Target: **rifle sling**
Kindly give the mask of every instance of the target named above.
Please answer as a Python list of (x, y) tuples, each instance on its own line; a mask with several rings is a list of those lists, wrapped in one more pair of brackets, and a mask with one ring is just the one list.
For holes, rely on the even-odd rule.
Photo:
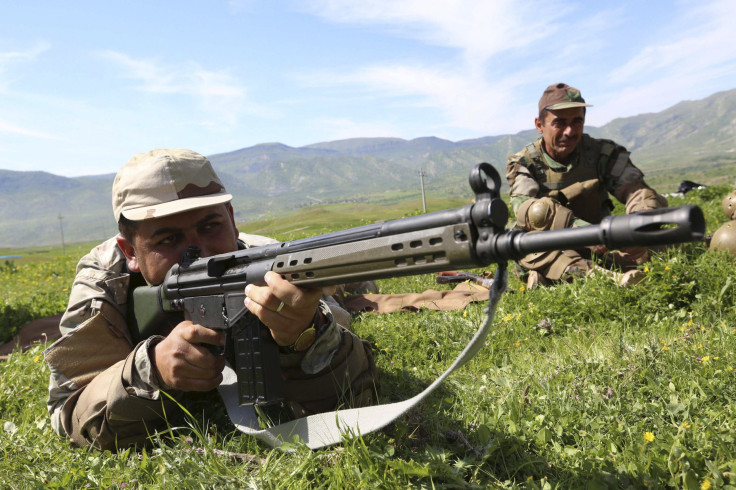
[(261, 429), (254, 409), (250, 406), (239, 406), (236, 375), (229, 365), (223, 372), (224, 379), (218, 389), (225, 405), (230, 419), (241, 432), (255, 437), (273, 447), (298, 439), (313, 450), (341, 442), (345, 436), (363, 435), (379, 430), (394, 421), (416, 405), (432, 392), (454, 371), (472, 359), (482, 347), (491, 327), (499, 301), (507, 285), (507, 266), (505, 262), (500, 262), (489, 295), (489, 301), (484, 322), (471, 340), (448, 369), (420, 393), (404, 401), (373, 406), (322, 413), (301, 418), (266, 429)]

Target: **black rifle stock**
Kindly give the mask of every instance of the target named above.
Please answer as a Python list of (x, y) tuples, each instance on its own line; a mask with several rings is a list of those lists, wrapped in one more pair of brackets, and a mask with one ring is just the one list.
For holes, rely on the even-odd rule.
[(493, 263), (521, 258), (529, 253), (604, 245), (611, 249), (633, 246), (649, 246), (679, 243), (702, 239), (705, 229), (703, 212), (697, 206), (680, 206), (622, 216), (608, 216), (599, 225), (531, 233), (505, 229), (509, 216), (507, 205), (499, 196), (501, 185), (500, 176), (489, 163), (480, 163), (472, 169), (469, 180), (476, 202), (468, 206), (354, 228), (308, 238), (267, 245), (204, 258), (191, 257), (172, 267), (161, 286), (135, 288), (130, 313), (133, 335), (138, 340), (176, 326), (186, 312), (193, 321), (209, 328), (229, 330), (225, 354), (237, 373), (240, 405), (265, 405), (282, 400), (278, 347), (267, 330), (244, 306), (244, 289), (247, 284), (264, 285), (264, 275), (271, 269), (298, 286), (318, 287), (368, 280), (460, 269), (485, 267)]

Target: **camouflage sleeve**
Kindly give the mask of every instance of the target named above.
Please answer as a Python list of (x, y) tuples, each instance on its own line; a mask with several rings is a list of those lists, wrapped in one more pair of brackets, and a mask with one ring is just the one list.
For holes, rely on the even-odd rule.
[(74, 330), (101, 311), (105, 305), (105, 313), (113, 325), (125, 324), (125, 312), (129, 282), (129, 275), (123, 271), (125, 258), (119, 249), (115, 238), (111, 238), (93, 249), (90, 253), (81, 258), (77, 266), (67, 308), (60, 322), (60, 330), (62, 334), (66, 334)]
[(656, 209), (669, 206), (666, 198), (658, 193), (648, 186), (642, 181), (638, 187), (632, 187), (626, 197), (625, 203), (626, 213), (628, 214), (641, 211)]
[(347, 330), (347, 327), (340, 328), (332, 311), (333, 306), (329, 306), (324, 300), (319, 307), (320, 311), (327, 322), (312, 346), (306, 352), (300, 364), (302, 371), (308, 374), (314, 374), (329, 366), (340, 344), (340, 336), (343, 330)]
[(134, 347), (128, 340), (117, 335), (102, 312), (101, 312), (56, 342), (44, 353), (51, 372), (49, 395), (47, 404), (53, 427), (58, 434), (67, 437), (78, 447), (91, 446), (103, 450), (135, 444), (144, 443), (148, 434), (152, 431), (165, 425), (164, 412), (175, 413), (175, 406), (168, 398), (161, 395), (149, 355), (149, 347), (163, 337), (152, 337)]
[(337, 323), (327, 305), (323, 303), (320, 307), (328, 319), (327, 327), (305, 354), (295, 353), (281, 356), (281, 366), (283, 375), (285, 395), (295, 416), (300, 417), (345, 407), (354, 407), (371, 405), (376, 402), (379, 383), (378, 371), (373, 359), (370, 344)]
[(510, 189), (510, 204), (515, 214), (517, 213), (520, 206), (527, 200), (533, 197), (537, 197), (540, 189), (540, 185), (533, 176), (525, 162), (524, 158), (515, 156), (510, 157), (506, 169), (506, 176)]
[(111, 238), (93, 249), (79, 261), (70, 294), (68, 306), (60, 322), (62, 338), (47, 348), (44, 355), (51, 372), (47, 404), (52, 426), (59, 435), (72, 436), (62, 422), (64, 406), (68, 409), (74, 405), (81, 390), (99, 374), (126, 357), (133, 349), (125, 318), (129, 277), (124, 271), (124, 257), (118, 248), (115, 238)]
[(133, 345), (126, 321), (127, 300), (130, 277), (125, 268), (125, 257), (119, 249), (115, 237), (94, 248), (79, 261), (67, 308), (59, 324), (63, 337), (47, 348), (44, 355), (51, 372), (47, 405), (53, 429), (60, 435), (69, 437), (77, 446), (92, 445), (101, 449), (110, 449), (109, 444), (127, 442), (136, 443), (146, 438), (146, 428), (154, 428), (160, 417), (146, 408), (150, 416), (144, 417), (137, 424), (126, 418), (138, 412), (125, 413), (136, 405), (161, 407), (160, 393), (148, 351), (148, 344), (162, 337), (151, 337), (138, 347)]
[(654, 209), (667, 206), (667, 200), (645, 183), (643, 173), (631, 161), (629, 152), (623, 147), (617, 145), (616, 150), (613, 154), (607, 166), (605, 183), (607, 190), (626, 206), (627, 213)]

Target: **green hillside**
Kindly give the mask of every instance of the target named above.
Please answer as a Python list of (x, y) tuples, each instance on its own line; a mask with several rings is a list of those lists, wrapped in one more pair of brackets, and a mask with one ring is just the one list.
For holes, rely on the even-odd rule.
[[(316, 144), (295, 148), (278, 143), (268, 143), (210, 156), (211, 161), (234, 198), (237, 222), (245, 222), (288, 214), (305, 207), (341, 203), (385, 204), (420, 198), (419, 172), (423, 170), (426, 193), (432, 199), (452, 198), (461, 199), (473, 197), (467, 185), (467, 174), (474, 164), (482, 161), (491, 162), (503, 176), (507, 157), (537, 137), (536, 131), (530, 130), (511, 135), (501, 135), (454, 142), (434, 137), (425, 137), (407, 141), (399, 138), (357, 138)], [(588, 132), (595, 136), (613, 139), (631, 149), (633, 161), (645, 172), (648, 182), (664, 194), (674, 192), (682, 180), (691, 180), (708, 185), (733, 185), (736, 171), (736, 89), (715, 94), (703, 100), (682, 102), (662, 112), (617, 119), (600, 128), (588, 127)], [(0, 248), (61, 243), (62, 225), (65, 240), (69, 242), (103, 239), (115, 232), (110, 203), (110, 190), (114, 175), (68, 178), (41, 172), (17, 172), (0, 170)]]

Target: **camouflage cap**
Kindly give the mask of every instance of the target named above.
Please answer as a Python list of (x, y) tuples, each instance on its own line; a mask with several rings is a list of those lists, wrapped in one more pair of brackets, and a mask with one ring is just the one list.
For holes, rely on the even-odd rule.
[(555, 110), (576, 107), (591, 107), (591, 104), (586, 104), (579, 90), (563, 83), (557, 83), (547, 87), (539, 101), (539, 112), (545, 109), (550, 110)]
[(232, 197), (226, 191), (207, 158), (200, 154), (187, 149), (155, 149), (148, 152), (135, 155), (120, 169), (115, 178), (112, 190), (112, 204), (116, 221), (120, 220), (121, 215), (130, 220), (135, 221), (166, 216), (230, 201)]

